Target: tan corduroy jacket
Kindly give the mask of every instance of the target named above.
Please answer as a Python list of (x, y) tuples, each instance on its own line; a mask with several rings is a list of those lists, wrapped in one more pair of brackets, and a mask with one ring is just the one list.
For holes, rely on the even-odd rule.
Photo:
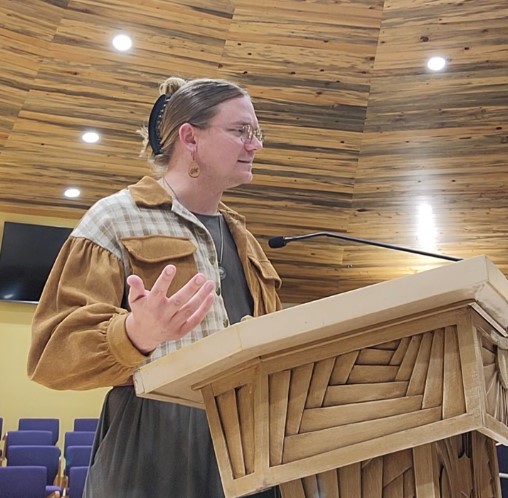
[[(55, 389), (88, 389), (127, 383), (136, 368), (223, 328), (229, 324), (219, 289), (213, 306), (201, 324), (182, 340), (165, 342), (148, 357), (139, 352), (131, 343), (125, 331), (127, 275), (134, 273), (142, 277), (146, 288), (150, 288), (166, 264), (174, 263), (178, 271), (167, 295), (173, 293), (199, 270), (220, 286), (215, 247), (209, 234), (196, 217), (170, 196), (153, 178), (145, 177), (136, 184), (96, 203), (85, 215), (64, 245), (50, 274), (34, 316), (27, 374), (35, 381)], [(259, 244), (246, 228), (242, 217), (222, 203), (220, 209), (235, 241), (254, 303), (254, 315), (258, 316), (281, 309), (277, 291), (281, 281)]]

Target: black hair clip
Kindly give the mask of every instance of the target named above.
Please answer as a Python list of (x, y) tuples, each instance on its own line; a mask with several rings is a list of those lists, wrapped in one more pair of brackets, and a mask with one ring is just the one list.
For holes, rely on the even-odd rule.
[(161, 119), (162, 119), (163, 113), (169, 99), (170, 99), (171, 95), (163, 94), (157, 99), (152, 109), (149, 117), (148, 126), (148, 137), (149, 143), (155, 155), (160, 154), (162, 149), (161, 141), (159, 132)]

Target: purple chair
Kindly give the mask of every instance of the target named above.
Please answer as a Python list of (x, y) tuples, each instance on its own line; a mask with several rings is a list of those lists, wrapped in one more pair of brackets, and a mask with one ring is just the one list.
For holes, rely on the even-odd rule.
[(67, 490), (69, 498), (82, 498), (82, 496), (89, 467), (87, 466), (75, 466), (70, 468), (68, 481), (69, 485)]
[(8, 458), (10, 446), (33, 445), (52, 445), (53, 436), (50, 431), (27, 430), (25, 431), (9, 431), (6, 433), (4, 450), (5, 450), (5, 458)]
[(9, 457), (7, 461), (7, 467), (37, 466), (42, 466), (46, 467), (45, 486), (46, 495), (56, 492), (62, 493), (62, 488), (54, 483), (59, 476), (61, 451), (58, 447), (53, 445), (45, 446), (11, 446), (9, 448)]
[(97, 428), (98, 424), (98, 418), (76, 418), (74, 421), (74, 431), (88, 431), (95, 432)]
[(52, 443), (54, 446), (57, 442), (59, 437), (59, 418), (20, 418), (18, 424), (18, 430), (48, 430), (52, 432), (53, 436)]
[(88, 467), (90, 465), (92, 446), (67, 446), (67, 453), (65, 465), (65, 475), (69, 477), (69, 472), (72, 467), (80, 466), (84, 466)]
[(65, 433), (64, 440), (64, 457), (67, 458), (67, 448), (70, 446), (92, 446), (94, 441), (95, 436), (95, 432), (89, 431), (70, 431)]
[(46, 498), (46, 476), (47, 472), (45, 466), (34, 466), (16, 467), (2, 466), (0, 469), (0, 496), (11, 498)]

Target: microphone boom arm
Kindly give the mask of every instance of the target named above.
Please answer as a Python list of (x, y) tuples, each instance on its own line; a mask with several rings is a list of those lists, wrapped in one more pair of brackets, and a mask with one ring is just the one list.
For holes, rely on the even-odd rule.
[(427, 256), (453, 261), (461, 261), (462, 258), (434, 253), (411, 248), (376, 241), (344, 235), (332, 232), (317, 232), (315, 233), (290, 237), (277, 237), (271, 240), (278, 239), (276, 240), (283, 239), (283, 244), (276, 246), (270, 246), (273, 247), (281, 247), (285, 245), (289, 242), (311, 238), (319, 236), (324, 236), (370, 245), (381, 247), (394, 250)]

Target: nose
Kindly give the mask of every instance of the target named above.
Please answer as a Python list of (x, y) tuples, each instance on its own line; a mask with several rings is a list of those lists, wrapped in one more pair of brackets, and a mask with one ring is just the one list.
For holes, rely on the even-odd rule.
[(251, 140), (248, 142), (244, 144), (246, 149), (246, 150), (251, 151), (257, 152), (263, 148), (263, 142), (259, 140), (256, 136), (253, 136)]

